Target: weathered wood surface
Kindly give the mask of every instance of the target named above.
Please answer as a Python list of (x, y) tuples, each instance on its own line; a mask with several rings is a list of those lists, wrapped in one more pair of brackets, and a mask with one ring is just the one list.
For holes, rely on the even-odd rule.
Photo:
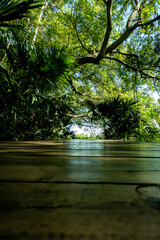
[(0, 142), (0, 239), (5, 240), (33, 240), (57, 240), (61, 239), (66, 240), (160, 240), (160, 143), (128, 143), (108, 141), (82, 140), (67, 140), (65, 141), (16, 142)]

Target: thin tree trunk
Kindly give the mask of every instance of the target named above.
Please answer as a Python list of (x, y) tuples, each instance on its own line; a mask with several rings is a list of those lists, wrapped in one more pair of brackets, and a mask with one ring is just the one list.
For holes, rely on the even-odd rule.
[(44, 10), (45, 9), (46, 9), (49, 3), (49, 1), (47, 2), (45, 2), (45, 4), (42, 8), (42, 10), (39, 16), (38, 22), (37, 25), (33, 39), (31, 48), (33, 49), (36, 38), (37, 38), (39, 27), (38, 25), (40, 22), (41, 21)]
[(128, 139), (128, 133), (126, 129), (125, 134), (125, 141), (129, 140)]

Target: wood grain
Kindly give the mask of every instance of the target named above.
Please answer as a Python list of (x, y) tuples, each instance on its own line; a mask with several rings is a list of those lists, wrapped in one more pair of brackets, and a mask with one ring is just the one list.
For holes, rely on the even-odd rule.
[(56, 141), (18, 142), (0, 142), (0, 239), (5, 240), (33, 240), (57, 240), (61, 239), (66, 240), (160, 240), (160, 143), (134, 143), (117, 141), (79, 140), (58, 140)]

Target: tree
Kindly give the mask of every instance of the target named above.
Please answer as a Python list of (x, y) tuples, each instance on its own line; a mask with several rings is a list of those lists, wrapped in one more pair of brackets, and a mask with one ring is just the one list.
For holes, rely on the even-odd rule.
[[(64, 49), (56, 48), (56, 46), (48, 46), (44, 49), (39, 46), (32, 48), (26, 43), (21, 43), (17, 41), (19, 39), (14, 39), (14, 45), (10, 45), (9, 48), (6, 47), (4, 39), (1, 39), (1, 43), (7, 55), (6, 58), (7, 69), (5, 73), (1, 75), (0, 88), (0, 115), (1, 139), (38, 139), (58, 136), (58, 131), (61, 132), (61, 135), (65, 134), (65, 126), (69, 124), (71, 118), (69, 114), (71, 114), (72, 110), (69, 104), (69, 100), (62, 87), (65, 83), (69, 75), (68, 70), (71, 66), (72, 63), (64, 52)], [(62, 91), (58, 85), (59, 83), (61, 85)]]
[(131, 99), (125, 99), (124, 97), (118, 96), (102, 100), (98, 102), (94, 105), (90, 104), (93, 110), (94, 114), (94, 119), (96, 114), (100, 120), (101, 118), (103, 122), (103, 124), (104, 134), (105, 138), (113, 139), (120, 138), (127, 140), (129, 135), (133, 134), (138, 127), (139, 127), (140, 113), (136, 108), (135, 106), (137, 102)]
[[(106, 99), (110, 100), (120, 95), (122, 99), (128, 94), (136, 101), (145, 97), (139, 95), (143, 92), (143, 88), (147, 85), (150, 90), (159, 89), (159, 70), (160, 54), (158, 45), (159, 41), (159, 6), (156, 0), (140, 1), (98, 0), (63, 0), (59, 1), (51, 0), (45, 2), (44, 6), (40, 9), (33, 10), (30, 19), (26, 18), (14, 22), (14, 25), (18, 27), (4, 32), (2, 26), (1, 52), (0, 50), (1, 62), (1, 76), (4, 82), (4, 75), (9, 91), (9, 96), (14, 92), (22, 95), (26, 94), (26, 100), (24, 104), (29, 110), (35, 106), (42, 106), (42, 112), (36, 110), (36, 118), (32, 113), (30, 119), (34, 116), (34, 124), (38, 126), (38, 131), (44, 129), (47, 122), (42, 116), (49, 116), (48, 120), (54, 119), (55, 129), (48, 122), (48, 125), (51, 131), (63, 132), (67, 123), (76, 122), (86, 124), (96, 122), (94, 111), (94, 106), (101, 103)], [(57, 60), (54, 58), (53, 51), (55, 45), (61, 61), (66, 58), (67, 68), (63, 68), (63, 64), (60, 60), (56, 67)], [(53, 108), (55, 104), (55, 111), (50, 115), (47, 109)], [(18, 29), (22, 24), (24, 29), (22, 35)], [(37, 114), (44, 119), (44, 125), (37, 116)], [(65, 49), (64, 58), (61, 49)], [(63, 115), (61, 109), (66, 109)], [(16, 94), (15, 99), (20, 99)], [(57, 127), (58, 122), (62, 124)], [(56, 106), (60, 106), (58, 111)], [(53, 99), (54, 104), (50, 103)], [(25, 120), (29, 123), (29, 119)]]
[[(65, 127), (69, 122), (71, 117), (68, 115), (73, 111), (69, 106), (67, 98), (62, 86), (65, 85), (72, 63), (65, 52), (65, 48), (50, 44), (43, 48), (40, 43), (33, 47), (26, 38), (26, 30), (24, 27), (20, 32), (17, 27), (19, 23), (16, 23), (15, 27), (4, 33), (3, 28), (0, 40), (0, 53), (2, 61), (0, 65), (0, 124), (1, 134), (0, 138), (8, 140), (17, 139), (17, 140), (40, 139), (51, 137), (55, 137), (66, 135)], [(4, 1), (1, 5), (1, 22), (3, 27), (10, 26), (3, 21), (9, 21), (21, 18), (31, 9), (39, 7), (41, 5), (33, 5), (38, 1), (32, 1)], [(62, 91), (58, 88), (58, 84), (61, 84)], [(8, 39), (10, 40), (8, 45)]]
[[(47, 31), (50, 29), (54, 29), (54, 33), (59, 33), (59, 37), (63, 36), (66, 40), (67, 46), (74, 56), (77, 65), (90, 64), (88, 63), (97, 64), (106, 64), (108, 67), (113, 62), (125, 67), (133, 71), (138, 72), (141, 77), (155, 79), (155, 78), (159, 79), (157, 69), (158, 71), (158, 62), (155, 61), (159, 59), (158, 54), (152, 66), (148, 66), (152, 58), (153, 60), (152, 53), (156, 56), (154, 41), (156, 41), (155, 37), (158, 36), (159, 20), (160, 20), (159, 9), (159, 1), (155, 0), (144, 0), (138, 1), (134, 0), (130, 1), (108, 0), (94, 1), (82, 0), (84, 1), (64, 1), (49, 3), (52, 7), (52, 11), (56, 16), (54, 20), (50, 19)], [(149, 52), (146, 52), (146, 47), (152, 50), (149, 58)], [(52, 20), (53, 25), (49, 25)], [(54, 25), (56, 23), (57, 29)]]

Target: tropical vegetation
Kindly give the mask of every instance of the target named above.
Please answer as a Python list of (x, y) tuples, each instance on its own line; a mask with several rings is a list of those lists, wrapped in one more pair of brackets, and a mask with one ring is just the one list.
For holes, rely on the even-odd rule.
[[(159, 32), (160, 22), (160, 2), (156, 0), (127, 1), (111, 0), (73, 0), (49, 1), (27, 0), (2, 0), (0, 4), (0, 133), (0, 140), (33, 140), (63, 138), (85, 138), (84, 134), (76, 135), (72, 130), (74, 125), (80, 128), (92, 129), (92, 138), (97, 135), (101, 138), (146, 141), (160, 141), (160, 100), (155, 101), (152, 95), (156, 92), (160, 95), (160, 36)], [(99, 134), (94, 134), (95, 129), (99, 130)]]

